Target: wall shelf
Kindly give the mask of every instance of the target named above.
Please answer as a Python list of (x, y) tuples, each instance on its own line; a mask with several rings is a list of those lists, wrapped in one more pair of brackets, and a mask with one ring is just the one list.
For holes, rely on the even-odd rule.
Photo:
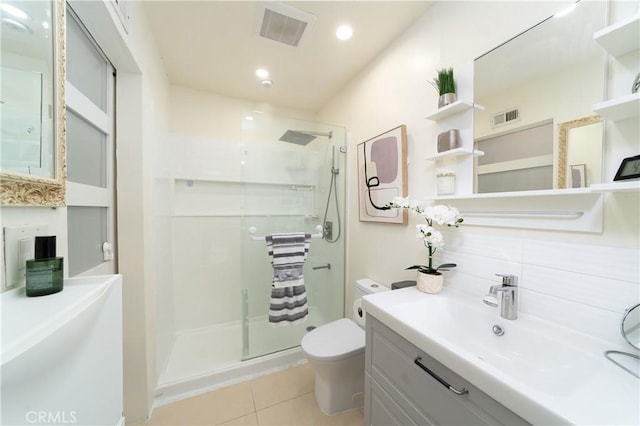
[(637, 118), (640, 114), (640, 93), (633, 93), (621, 97), (601, 102), (593, 106), (593, 111), (604, 117), (611, 120), (620, 120), (633, 117)]
[(594, 40), (599, 44), (611, 55), (615, 57), (621, 56), (625, 54), (640, 48), (640, 39), (638, 35), (640, 31), (640, 13), (629, 18), (616, 23), (594, 33)]
[(456, 149), (449, 150), (436, 154), (432, 156), (425, 157), (426, 160), (434, 161), (445, 158), (450, 158), (454, 157), (471, 155), (476, 156), (483, 156), (485, 152), (477, 150), (472, 150), (465, 148), (454, 148)]
[(561, 196), (570, 195), (575, 195), (588, 194), (592, 192), (589, 188), (571, 188), (573, 189), (551, 190), (542, 190), (522, 191), (487, 193), (456, 195), (452, 195), (429, 197), (433, 200), (462, 200), (485, 199), (508, 198), (535, 197)]
[(619, 181), (607, 183), (599, 184), (594, 184), (590, 186), (591, 191), (596, 193), (601, 192), (636, 192), (640, 191), (640, 180), (635, 180), (631, 181)]
[(469, 101), (463, 100), (459, 100), (455, 102), (439, 109), (425, 118), (432, 121), (437, 121), (445, 118), (452, 115), (465, 111), (474, 107), (474, 103)]
[(603, 226), (603, 216), (604, 194), (592, 192), (590, 188), (576, 188), (578, 189), (544, 190), (441, 196), (431, 198), (436, 202), (453, 205), (459, 210), (464, 219), (463, 225), (555, 230), (566, 232), (602, 232)]
[(480, 193), (457, 195), (449, 195), (429, 197), (430, 200), (438, 201), (457, 200), (489, 199), (504, 198), (536, 197), (561, 196), (571, 195), (594, 194), (606, 192), (627, 192), (640, 191), (640, 180), (634, 180), (630, 181), (620, 181), (598, 184), (593, 184), (586, 188), (575, 188), (556, 190), (544, 190), (522, 191), (508, 192), (486, 193)]

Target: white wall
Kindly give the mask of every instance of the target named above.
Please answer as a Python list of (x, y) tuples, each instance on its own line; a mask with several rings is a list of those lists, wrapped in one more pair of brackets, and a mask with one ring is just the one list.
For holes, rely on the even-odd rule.
[[(169, 218), (170, 190), (169, 182), (170, 160), (167, 137), (169, 85), (152, 37), (148, 29), (141, 2), (127, 2), (130, 19), (128, 33), (124, 31), (110, 3), (106, 1), (72, 1), (72, 6), (117, 70), (117, 128), (118, 218), (119, 272), (123, 274), (125, 416), (128, 423), (145, 419), (151, 408), (158, 374), (156, 364), (162, 364), (168, 353), (173, 330), (171, 296), (171, 238)], [(58, 255), (67, 257), (67, 219), (66, 208), (25, 207), (1, 207), (2, 226), (46, 223), (50, 233), (58, 236)]]
[[(434, 152), (436, 125), (423, 118), (437, 107), (437, 94), (427, 82), (434, 76), (436, 68), (463, 65), (560, 9), (559, 2), (456, 2), (438, 2), (421, 18), (323, 108), (319, 115), (320, 120), (344, 125), (350, 131), (348, 167), (356, 171), (355, 148), (357, 144), (400, 124), (407, 124), (408, 140), (409, 195), (413, 198), (421, 199), (435, 195), (434, 166), (422, 158)], [(427, 251), (416, 243), (414, 225), (418, 223), (414, 218), (407, 226), (362, 222), (358, 221), (357, 175), (351, 172), (348, 183), (348, 258), (347, 285), (351, 287), (356, 279), (366, 277), (385, 283), (415, 278), (415, 272), (403, 270), (407, 266), (425, 261)], [(467, 227), (447, 236), (451, 247), (468, 237), (486, 241), (487, 249), (497, 247), (500, 238), (515, 239), (521, 244), (534, 244), (538, 241), (561, 241), (582, 244), (638, 249), (639, 221), (638, 195), (634, 193), (606, 194), (604, 232), (592, 234), (482, 227)], [(495, 274), (504, 271), (500, 264), (494, 264)], [(555, 300), (560, 300), (560, 296), (548, 295)], [(350, 305), (348, 288), (346, 307)], [(586, 260), (582, 267), (590, 268)]]

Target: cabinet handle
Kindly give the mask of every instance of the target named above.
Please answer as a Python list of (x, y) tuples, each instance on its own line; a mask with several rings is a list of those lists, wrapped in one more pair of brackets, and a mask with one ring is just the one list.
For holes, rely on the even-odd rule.
[(452, 386), (422, 363), (422, 359), (419, 355), (413, 362), (444, 386), (457, 395), (464, 395), (469, 393), (468, 389), (463, 387), (461, 391), (457, 389)]

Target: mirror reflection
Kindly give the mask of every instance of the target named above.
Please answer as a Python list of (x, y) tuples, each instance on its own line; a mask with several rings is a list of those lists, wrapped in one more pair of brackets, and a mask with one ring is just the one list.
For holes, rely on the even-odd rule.
[(640, 350), (640, 304), (636, 304), (625, 311), (621, 325), (621, 331), (623, 336), (628, 343), (636, 349)]
[(0, 80), (1, 84), (0, 115), (1, 119), (0, 134), (0, 171), (47, 178), (56, 178), (55, 161), (55, 84), (54, 9), (52, 1), (2, 1), (0, 5), (1, 17), (1, 55)]
[(605, 54), (593, 40), (593, 33), (605, 26), (605, 1), (579, 1), (569, 13), (551, 17), (475, 60), (474, 67), (474, 101), (485, 108), (474, 110), (474, 134), (475, 148), (486, 154), (476, 159), (475, 176), (475, 193), (571, 188), (582, 187), (601, 182), (603, 139), (602, 124), (598, 118), (591, 122), (592, 106), (603, 99), (604, 84)]
[(593, 183), (598, 183), (602, 181), (602, 155), (603, 125), (601, 117), (596, 115), (558, 124), (559, 133), (558, 140), (558, 171), (557, 188), (583, 188)]

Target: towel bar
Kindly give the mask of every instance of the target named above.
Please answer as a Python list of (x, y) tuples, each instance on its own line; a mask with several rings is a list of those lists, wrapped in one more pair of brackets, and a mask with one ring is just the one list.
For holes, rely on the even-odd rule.
[[(265, 236), (258, 236), (254, 235), (257, 231), (255, 227), (249, 227), (248, 231), (250, 235), (251, 239), (257, 241), (266, 239), (265, 238)], [(313, 238), (321, 238), (323, 237), (322, 230), (323, 229), (321, 225), (317, 225), (315, 229), (319, 232), (315, 234), (311, 234), (312, 239)]]

